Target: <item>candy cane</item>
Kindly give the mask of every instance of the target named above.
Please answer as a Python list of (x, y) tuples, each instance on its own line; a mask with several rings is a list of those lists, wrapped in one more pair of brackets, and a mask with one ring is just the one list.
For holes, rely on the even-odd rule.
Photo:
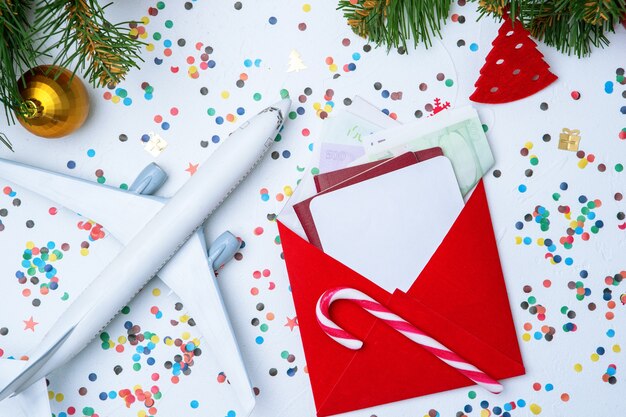
[(337, 342), (350, 349), (357, 350), (363, 346), (363, 342), (341, 328), (331, 320), (329, 312), (330, 305), (337, 300), (344, 299), (355, 303), (412, 341), (418, 344), (444, 362), (455, 369), (468, 378), (493, 393), (500, 393), (504, 389), (501, 384), (459, 356), (443, 345), (362, 292), (351, 288), (339, 287), (327, 291), (319, 298), (316, 308), (316, 312), (318, 323), (327, 335)]

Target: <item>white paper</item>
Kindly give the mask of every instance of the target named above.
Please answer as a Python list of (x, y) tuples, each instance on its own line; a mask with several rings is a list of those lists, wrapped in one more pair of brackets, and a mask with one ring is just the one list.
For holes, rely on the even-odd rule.
[(325, 253), (340, 261), (390, 292), (396, 289), (407, 290), (415, 280), (443, 239), (463, 207), (463, 201), (449, 160), (444, 157), (437, 157), (316, 197), (311, 201), (310, 209)]

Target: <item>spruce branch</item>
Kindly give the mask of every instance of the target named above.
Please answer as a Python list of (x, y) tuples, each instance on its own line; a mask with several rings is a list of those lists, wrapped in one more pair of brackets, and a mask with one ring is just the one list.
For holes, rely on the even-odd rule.
[(7, 148), (13, 152), (14, 152), (12, 145), (10, 141), (6, 135), (4, 133), (0, 132), (0, 142), (6, 146)]
[[(32, 0), (0, 0), (0, 102), (4, 106), (7, 123), (11, 124), (15, 122), (13, 111), (22, 107), (23, 102), (20, 95), (18, 79), (26, 69), (36, 66), (36, 60), (39, 54), (33, 46), (31, 31), (27, 16), (28, 11), (32, 4)], [(2, 142), (6, 144), (3, 138)]]
[(105, 10), (111, 3), (101, 6), (97, 0), (41, 0), (36, 10), (36, 24), (45, 35), (39, 40), (43, 43), (59, 36), (58, 42), (46, 51), (50, 52), (59, 47), (54, 64), (63, 67), (73, 67), (75, 72), (79, 69), (83, 69), (83, 75), (93, 86), (100, 87), (110, 84), (116, 84), (123, 80), (131, 68), (139, 68), (138, 61), (143, 61), (140, 55), (141, 41), (131, 38), (129, 33), (128, 22), (112, 23), (105, 18)]
[(340, 0), (338, 7), (343, 13), (353, 31), (361, 37), (366, 37), (377, 45), (386, 45), (387, 49), (403, 47), (407, 51), (407, 40), (412, 39), (415, 46), (422, 42), (428, 47), (432, 45), (432, 36), (441, 37), (441, 29), (448, 15), (452, 0)]
[(501, 0), (479, 0), (479, 9), (482, 15), (490, 15), (501, 19), (504, 7), (508, 4), (510, 16), (516, 16), (529, 31), (533, 37), (547, 44), (568, 55), (574, 54), (581, 57), (590, 55), (593, 47), (606, 47), (609, 43), (606, 33), (614, 33), (614, 27), (626, 13), (626, 0), (513, 0), (509, 1)]

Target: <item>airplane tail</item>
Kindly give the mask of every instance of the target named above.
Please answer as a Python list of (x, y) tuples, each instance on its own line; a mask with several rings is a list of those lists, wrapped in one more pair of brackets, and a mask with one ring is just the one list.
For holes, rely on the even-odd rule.
[[(0, 417), (48, 417), (52, 415), (50, 404), (48, 397), (47, 387), (45, 379), (41, 379), (20, 393), (13, 397), (0, 401)], [(5, 367), (3, 362), (23, 362), (25, 361), (4, 360), (0, 359), (0, 378), (4, 379), (5, 373), (8, 369)]]

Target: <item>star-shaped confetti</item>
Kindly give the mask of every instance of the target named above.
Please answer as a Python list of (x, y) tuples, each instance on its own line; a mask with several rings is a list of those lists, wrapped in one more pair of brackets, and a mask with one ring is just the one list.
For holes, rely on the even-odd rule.
[(287, 323), (283, 326), (288, 327), (289, 327), (290, 330), (293, 331), (294, 327), (299, 326), (299, 325), (297, 317), (296, 315), (293, 319), (286, 317), (287, 319)]
[(23, 320), (24, 324), (25, 322), (25, 326), (24, 330), (28, 330), (29, 329), (33, 331), (34, 333), (35, 329), (35, 326), (39, 324), (39, 323), (34, 321), (33, 318), (33, 316), (32, 316), (27, 320)]
[(190, 173), (190, 175), (194, 175), (196, 172), (199, 166), (199, 164), (196, 164), (188, 163), (188, 168), (184, 170)]

